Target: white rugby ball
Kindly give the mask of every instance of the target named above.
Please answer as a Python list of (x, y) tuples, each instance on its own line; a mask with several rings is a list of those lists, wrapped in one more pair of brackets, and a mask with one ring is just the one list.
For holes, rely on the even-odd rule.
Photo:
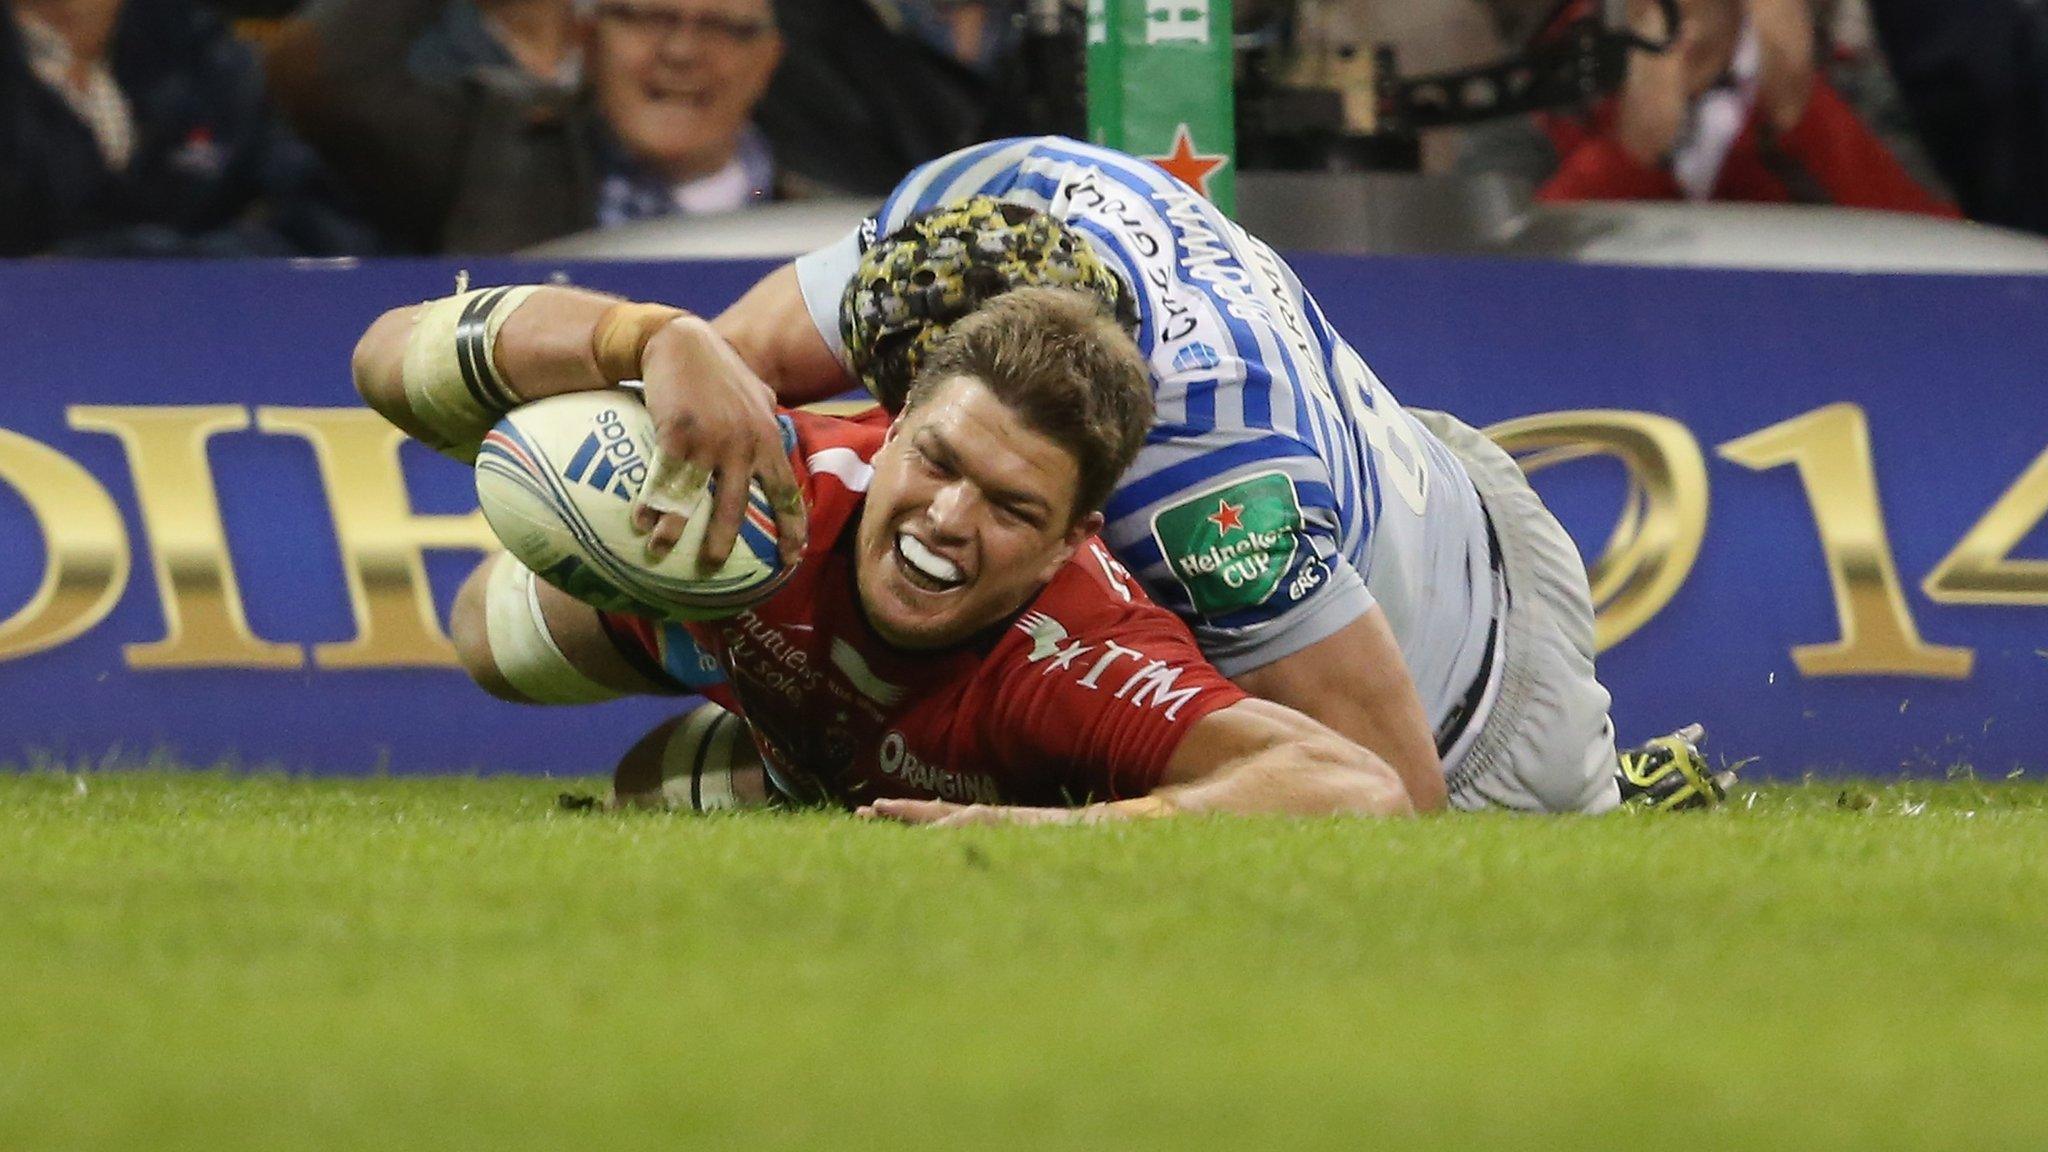
[(493, 532), (515, 558), (555, 587), (601, 610), (676, 621), (714, 619), (734, 615), (770, 596), (789, 574), (780, 561), (775, 519), (758, 482), (752, 483), (746, 516), (729, 559), (715, 571), (702, 570), (698, 555), (712, 507), (710, 490), (699, 492), (686, 507), (688, 526), (677, 546), (657, 563), (647, 552), (647, 536), (633, 529), (630, 511), (653, 462), (654, 423), (637, 397), (619, 389), (547, 397), (511, 410), (486, 436), (474, 463), (478, 501)]

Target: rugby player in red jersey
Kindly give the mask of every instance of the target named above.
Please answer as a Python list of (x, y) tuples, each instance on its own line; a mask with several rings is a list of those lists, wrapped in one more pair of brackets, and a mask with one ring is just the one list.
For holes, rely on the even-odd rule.
[[(602, 614), (535, 580), (507, 556), (488, 561), (459, 596), (453, 630), (466, 667), (485, 688), (510, 699), (569, 702), (632, 692), (685, 691), (688, 668), (673, 667), (678, 650), (710, 654), (725, 680), (704, 690), (746, 723), (772, 795), (916, 822), (1073, 821), (1191, 811), (1398, 814), (1412, 810), (1398, 776), (1378, 757), (1289, 708), (1248, 697), (1207, 664), (1179, 618), (1152, 603), (1095, 539), (1102, 502), (1142, 442), (1151, 417), (1151, 389), (1129, 338), (1087, 297), (1051, 289), (1014, 292), (957, 326), (936, 349), (894, 425), (787, 414), (796, 441), (788, 460), (809, 512), (799, 568), (769, 600), (730, 620), (690, 625), (688, 644), (668, 625)], [(356, 360), (364, 395), (388, 414), (405, 387), (404, 343), (372, 327)], [(618, 786), (629, 797), (657, 791), (674, 721), (653, 733), (623, 763)], [(710, 782), (729, 801), (750, 786), (729, 778)], [(497, 383), (521, 396), (518, 375), (496, 364)], [(418, 405), (393, 418), (417, 423)]]

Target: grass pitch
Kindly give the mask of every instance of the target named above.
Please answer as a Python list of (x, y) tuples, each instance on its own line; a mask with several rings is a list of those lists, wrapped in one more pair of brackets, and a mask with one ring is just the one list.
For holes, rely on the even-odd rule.
[(1462, 816), (1400, 824), (1203, 820), (1111, 828), (933, 832), (815, 814), (701, 819), (556, 813), (557, 782), (517, 779), (314, 781), (217, 773), (0, 774), (0, 1149), (429, 1149), (1532, 1148), (2040, 1149), (2048, 1138), (2048, 787), (1914, 783), (1841, 795), (1840, 785), (1742, 791), (1733, 809), (1701, 817), (1561, 819)]

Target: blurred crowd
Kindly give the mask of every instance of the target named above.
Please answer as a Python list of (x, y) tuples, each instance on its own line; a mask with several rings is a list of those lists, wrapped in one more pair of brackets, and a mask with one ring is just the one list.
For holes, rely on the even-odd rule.
[[(243, 0), (0, 0), (0, 255), (306, 255), (509, 252), (551, 238), (655, 217), (729, 212), (776, 200), (828, 195), (880, 196), (914, 165), (981, 138), (1077, 127), (1048, 122), (1019, 47), (1025, 18), (1020, 0)], [(1669, 3), (1627, 0), (1631, 28), (1670, 51), (1632, 53), (1621, 88), (1590, 106), (1516, 117), (1426, 140), (1425, 161), (1439, 171), (1525, 175), (1542, 199), (1706, 199), (1831, 204), (1955, 216), (2048, 233), (2048, 6), (2036, 0), (1677, 0), (1679, 28), (1668, 28)], [(1576, 12), (1555, 0), (1294, 0), (1358, 46), (1393, 40), (1410, 70), (1470, 65), (1555, 35)]]

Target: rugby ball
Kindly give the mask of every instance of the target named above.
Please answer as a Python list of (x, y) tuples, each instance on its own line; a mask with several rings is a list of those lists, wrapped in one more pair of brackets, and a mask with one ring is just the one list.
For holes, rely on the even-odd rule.
[(789, 574), (780, 561), (774, 516), (758, 481), (753, 484), (738, 540), (726, 562), (713, 572), (701, 568), (698, 555), (713, 503), (709, 487), (692, 496), (684, 511), (689, 525), (675, 548), (658, 562), (648, 555), (647, 536), (633, 529), (631, 511), (654, 460), (655, 433), (652, 419), (636, 396), (621, 389), (547, 397), (511, 410), (485, 437), (474, 464), (477, 497), (489, 526), (511, 555), (553, 586), (600, 610), (674, 621), (706, 620), (732, 616), (772, 594)]

